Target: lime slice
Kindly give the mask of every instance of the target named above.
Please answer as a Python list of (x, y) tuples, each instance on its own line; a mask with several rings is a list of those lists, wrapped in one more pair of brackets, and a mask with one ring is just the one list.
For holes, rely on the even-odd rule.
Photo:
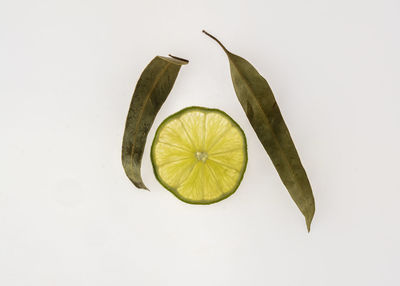
[(211, 109), (200, 107), (188, 107), (166, 118), (158, 128), (151, 149), (151, 159), (156, 177), (163, 186), (184, 202), (195, 204), (209, 204), (217, 202), (228, 197), (235, 192), (241, 181), (247, 165), (247, 145), (244, 133), (237, 123), (225, 113), (217, 109)]

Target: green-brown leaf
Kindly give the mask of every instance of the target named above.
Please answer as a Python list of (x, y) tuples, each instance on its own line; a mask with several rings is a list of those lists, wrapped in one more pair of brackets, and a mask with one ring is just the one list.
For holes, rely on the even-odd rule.
[(236, 94), (249, 120), (264, 148), (267, 152), (279, 174), (280, 177), (296, 204), (305, 217), (308, 231), (310, 231), (310, 227), (315, 211), (315, 203), (311, 187), (305, 171), (302, 165), (294, 144), (292, 140), (288, 129), (284, 121), (272, 91), (267, 82), (248, 61), (228, 51), (218, 39), (204, 31), (203, 32), (215, 40), (223, 49), (228, 57), (230, 65), (231, 76)]
[(142, 189), (147, 189), (141, 177), (141, 164), (147, 136), (157, 114), (170, 92), (173, 86), (181, 66), (188, 63), (186, 60), (171, 56), (171, 58), (166, 57), (156, 56), (143, 71), (135, 89), (130, 106), (126, 122), (122, 148), (122, 163), (126, 174), (135, 186)]

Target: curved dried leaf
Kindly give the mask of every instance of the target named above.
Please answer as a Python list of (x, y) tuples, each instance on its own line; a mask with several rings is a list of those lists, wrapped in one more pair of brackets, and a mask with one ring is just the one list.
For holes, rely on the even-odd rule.
[(166, 57), (156, 56), (148, 65), (142, 73), (135, 89), (132, 99), (127, 117), (123, 139), (122, 148), (122, 163), (126, 174), (135, 186), (142, 189), (147, 189), (141, 177), (141, 163), (148, 133), (160, 108), (165, 101), (173, 86), (181, 66), (188, 63), (188, 61), (180, 58), (171, 56), (171, 58)]
[(310, 231), (310, 227), (315, 211), (315, 203), (311, 187), (305, 171), (303, 167), (287, 127), (284, 121), (272, 91), (267, 82), (247, 60), (228, 51), (220, 41), (213, 36), (204, 31), (202, 31), (216, 41), (223, 48), (229, 59), (231, 75), (236, 94), (250, 122), (265, 150), (266, 150), (278, 172), (281, 179), (296, 204), (305, 217), (308, 231)]

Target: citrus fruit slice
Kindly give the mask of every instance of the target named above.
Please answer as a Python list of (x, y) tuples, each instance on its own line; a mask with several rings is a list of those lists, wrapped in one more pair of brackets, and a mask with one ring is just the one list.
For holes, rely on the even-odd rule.
[(151, 159), (156, 177), (160, 183), (182, 201), (194, 204), (209, 204), (217, 202), (228, 197), (235, 192), (241, 181), (247, 165), (247, 147), (245, 134), (236, 122), (224, 112), (217, 109), (211, 109), (200, 107), (188, 107), (166, 118), (158, 128), (151, 149)]

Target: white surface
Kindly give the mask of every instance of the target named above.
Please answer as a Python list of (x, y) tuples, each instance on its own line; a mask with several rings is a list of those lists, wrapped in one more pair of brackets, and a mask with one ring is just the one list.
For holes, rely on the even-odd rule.
[[(400, 75), (400, 1), (148, 1), (19, 1), (3, 0), (0, 6), (0, 285), (311, 285), (400, 285), (399, 171)], [(172, 93), (162, 108), (148, 137), (151, 141), (156, 128), (166, 116), (187, 106), (196, 105), (219, 108), (227, 112), (243, 127), (248, 139), (249, 163), (243, 182), (237, 192), (227, 200), (210, 206), (195, 206), (182, 203), (158, 184), (152, 172), (147, 143), (143, 163), (143, 177), (151, 192), (136, 190), (126, 177), (121, 166), (120, 152), (125, 120), (134, 87), (143, 69), (154, 56), (169, 53), (190, 59), (190, 64), (182, 69)], [(311, 181), (316, 199), (316, 212), (311, 232), (307, 234), (303, 218), (289, 196), (251, 127), (234, 94), (226, 57), (216, 43), (201, 33), (202, 28), (214, 34), (233, 52), (249, 60), (270, 82)]]

